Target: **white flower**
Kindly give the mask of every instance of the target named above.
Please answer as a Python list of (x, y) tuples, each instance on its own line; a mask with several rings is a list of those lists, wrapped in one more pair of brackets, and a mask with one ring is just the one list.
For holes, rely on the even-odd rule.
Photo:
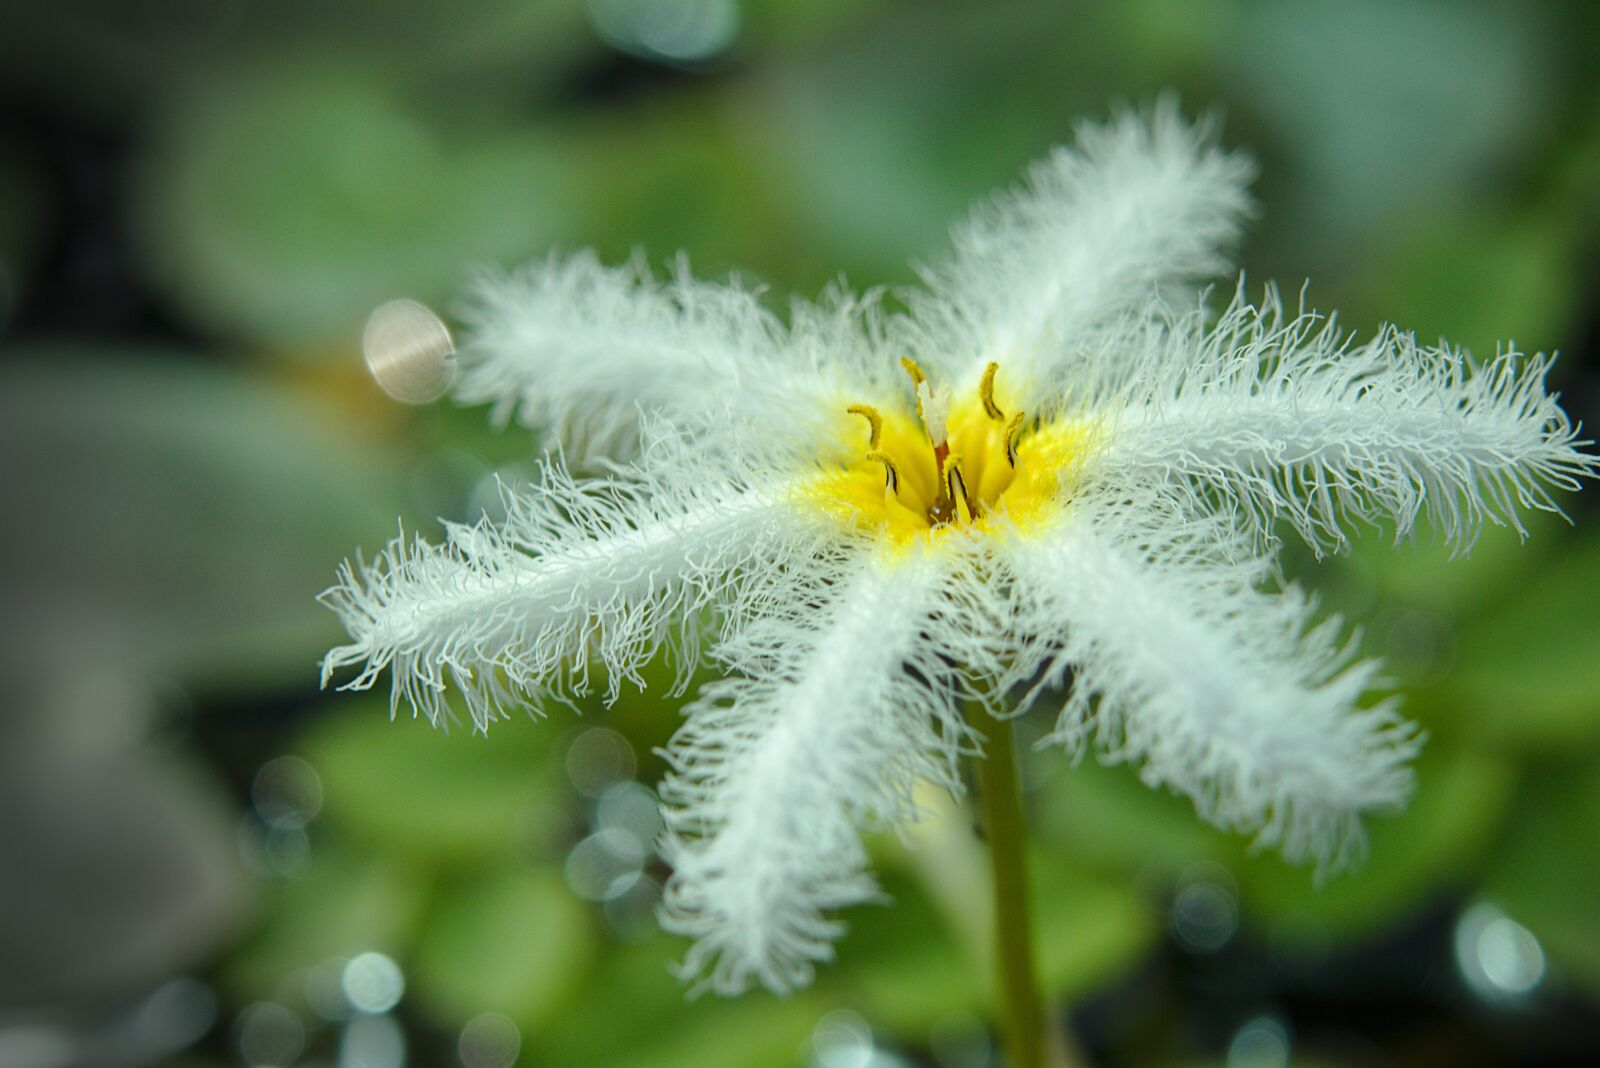
[(606, 478), (577, 479), (552, 458), (531, 490), (507, 493), (504, 522), (449, 526), (445, 544), (396, 539), (373, 565), (347, 566), (327, 597), (353, 639), (327, 656), (323, 676), (359, 664), (358, 689), (389, 668), (395, 698), (440, 721), (453, 687), (480, 728), (511, 709), (587, 691), (591, 664), (603, 666), (609, 697), (667, 644), (687, 677), (709, 619), (724, 677), (698, 694), (669, 750), (666, 924), (694, 938), (684, 971), (727, 994), (757, 982), (780, 992), (806, 984), (840, 932), (832, 910), (875, 896), (859, 832), (911, 819), (920, 780), (959, 791), (958, 760), (976, 747), (962, 707), (973, 700), (1003, 716), (1069, 684), (1054, 741), (1138, 764), (1146, 781), (1188, 796), (1206, 819), (1330, 866), (1360, 849), (1359, 816), (1406, 800), (1418, 738), (1386, 699), (1369, 700), (1375, 666), (1355, 660), (1337, 620), (1314, 622), (1311, 600), (1274, 578), (1273, 523), (1284, 519), (1320, 550), (1339, 547), (1359, 520), (1409, 533), (1421, 514), (1463, 544), (1484, 520), (1517, 524), (1519, 507), (1554, 509), (1548, 488), (1572, 489), (1597, 466), (1543, 382), (1551, 361), (1507, 352), (1484, 364), (1389, 329), (1358, 345), (1320, 316), (1236, 297), (1218, 317), (1190, 286), (1219, 270), (1247, 212), (1250, 166), (1167, 106), (1081, 131), (1076, 150), (1056, 150), (1019, 188), (977, 211), (903, 316), (838, 292), (778, 319), (751, 290), (604, 266), (584, 253), (479, 285), (456, 395), (543, 428), (587, 464), (610, 456)]

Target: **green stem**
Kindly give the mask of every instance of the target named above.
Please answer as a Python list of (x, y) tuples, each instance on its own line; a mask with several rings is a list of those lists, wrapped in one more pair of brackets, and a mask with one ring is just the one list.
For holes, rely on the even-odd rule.
[(1029, 896), (1025, 865), (1023, 816), (1014, 739), (1010, 721), (974, 708), (969, 719), (985, 738), (985, 756), (977, 762), (981, 813), (989, 848), (994, 896), (994, 930), (1002, 1040), (1009, 1068), (1045, 1068), (1046, 1019), (1039, 994), (1032, 949)]

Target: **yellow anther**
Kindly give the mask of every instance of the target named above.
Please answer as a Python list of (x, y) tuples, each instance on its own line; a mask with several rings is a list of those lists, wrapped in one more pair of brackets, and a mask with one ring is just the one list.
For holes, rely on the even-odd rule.
[(899, 473), (893, 461), (883, 453), (875, 450), (867, 453), (865, 458), (870, 461), (882, 463), (886, 472), (886, 488), (889, 493), (898, 494), (900, 479)]
[(862, 404), (856, 404), (850, 406), (846, 409), (848, 413), (862, 416), (868, 421), (870, 429), (869, 449), (877, 450), (881, 438), (883, 423), (881, 415), (875, 408)]
[(990, 362), (986, 367), (982, 377), (979, 389), (981, 402), (987, 415), (990, 419), (998, 421), (1004, 418), (1004, 414), (994, 401), (994, 381), (998, 368), (998, 363)]
[(916, 396), (917, 412), (920, 420), (923, 415), (923, 403), (922, 392), (928, 377), (917, 362), (908, 356), (902, 356), (900, 362), (902, 367), (911, 378), (913, 383), (913, 389)]
[(1005, 453), (1008, 464), (1012, 469), (1016, 468), (1018, 460), (1017, 453), (1017, 443), (1021, 432), (1025, 417), (1023, 412), (1019, 411), (1013, 415), (1005, 427), (1003, 439), (1005, 443)]
[[(1093, 442), (1094, 430), (1085, 419), (1041, 417), (1037, 410), (1019, 410), (1021, 398), (1013, 402), (1011, 380), (1006, 379), (1004, 404), (996, 393), (999, 365), (985, 361), (969, 369), (959, 396), (910, 358), (901, 361), (918, 401), (916, 412), (904, 397), (876, 396), (870, 404), (842, 395), (832, 410), (831, 425), (837, 440), (814, 458), (817, 510), (884, 538), (895, 547), (907, 547), (924, 538), (956, 547), (996, 531), (1051, 521), (1065, 503), (1062, 482)], [(866, 422), (866, 436), (855, 416)]]

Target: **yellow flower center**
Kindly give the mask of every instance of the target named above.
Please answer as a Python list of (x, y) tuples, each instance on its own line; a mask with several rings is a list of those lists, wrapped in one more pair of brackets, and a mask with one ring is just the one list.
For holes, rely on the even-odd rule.
[(862, 443), (858, 461), (824, 476), (815, 487), (818, 505), (846, 521), (884, 530), (896, 541), (986, 525), (1003, 516), (1015, 523), (1026, 523), (1046, 509), (1060, 506), (1062, 473), (1081, 450), (1087, 433), (1082, 427), (1059, 424), (1041, 426), (1023, 412), (1003, 410), (995, 398), (996, 363), (988, 364), (975, 397), (959, 398), (932, 384), (917, 363), (903, 359), (917, 396), (916, 415), (857, 403), (846, 410), (861, 418)]

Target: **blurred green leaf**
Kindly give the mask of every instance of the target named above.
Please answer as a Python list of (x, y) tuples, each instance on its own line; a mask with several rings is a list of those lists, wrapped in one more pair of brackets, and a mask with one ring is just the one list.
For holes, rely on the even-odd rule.
[[(838, 946), (838, 965), (823, 974), (824, 987), (863, 1014), (871, 1023), (908, 1040), (920, 1040), (936, 1022), (954, 1014), (989, 1014), (994, 994), (990, 960), (978, 960), (979, 945), (966, 945), (968, 931), (987, 932), (991, 921), (987, 897), (946, 901), (944, 909), (965, 909), (971, 914), (952, 917), (935, 904), (921, 882), (905, 871), (890, 868), (878, 873), (889, 903), (863, 906), (844, 914), (851, 927)], [(1100, 879), (1073, 865), (1071, 859), (1045, 850), (1034, 850), (1028, 860), (1041, 988), (1052, 1001), (1067, 1003), (1129, 968), (1149, 950), (1160, 928), (1157, 916), (1124, 882)], [(987, 858), (977, 846), (969, 862), (986, 866)], [(936, 864), (969, 863), (960, 857), (942, 856)], [(986, 887), (987, 867), (974, 873)]]
[[(1039, 789), (1036, 813), (1037, 835), (1050, 849), (1091, 868), (1131, 877), (1150, 868), (1169, 876), (1198, 860), (1217, 859), (1228, 847), (1223, 837), (1199, 820), (1190, 803), (1163, 790), (1153, 790), (1138, 779), (1137, 771), (1128, 765), (1106, 766), (1090, 756), (1074, 766), (1056, 769)], [(1064, 763), (1066, 758), (1056, 750), (1035, 754), (1038, 760)]]
[(1041, 987), (1049, 998), (1068, 1004), (1127, 972), (1152, 949), (1162, 928), (1160, 918), (1152, 906), (1120, 879), (1111, 880), (1094, 877), (1075, 865), (1071, 856), (1036, 850), (1030, 853), (1031, 894), (1037, 922), (1037, 941)]
[(948, 923), (911, 875), (887, 870), (878, 876), (889, 901), (852, 908), (842, 915), (849, 928), (838, 944), (838, 963), (821, 974), (826, 989), (864, 1015), (873, 1024), (905, 1037), (922, 1035), (934, 1021), (954, 1011), (984, 1011), (989, 999), (987, 962), (974, 962), (953, 938)]
[(1165, 71), (1184, 70), (1189, 67), (1207, 65), (1226, 42), (1228, 33), (1235, 31), (1237, 9), (1222, 4), (1196, 4), (1181, 0), (1126, 0), (1108, 11), (1123, 24), (1119, 32), (1127, 35), (1130, 52), (1136, 57)]
[(564, 1000), (586, 983), (598, 946), (593, 911), (569, 891), (558, 868), (498, 868), (452, 883), (440, 892), (429, 913), (410, 963), (411, 982), (416, 998), (440, 1024), (457, 1027), (483, 1011), (496, 1011), (515, 1020), (525, 1029), (536, 1030), (550, 1022)]
[(1435, 897), (1468, 880), (1477, 869), (1501, 825), (1515, 785), (1515, 770), (1507, 762), (1466, 750), (1429, 747), (1417, 765), (1417, 792), (1402, 815), (1369, 817), (1366, 824), (1370, 853), (1359, 867), (1315, 886), (1310, 870), (1290, 866), (1272, 852), (1238, 858), (1232, 866), (1240, 884), (1245, 920), (1283, 948), (1316, 951), (1379, 935), (1398, 926)]
[(1439, 718), (1455, 717), (1457, 729), (1488, 751), (1502, 751), (1508, 746), (1564, 751), (1600, 740), (1600, 617), (1595, 610), (1595, 590), (1600, 588), (1600, 537), (1587, 533), (1555, 555), (1542, 558), (1539, 568), (1516, 590), (1462, 628), (1456, 638), (1456, 664), (1430, 699), (1440, 707)]
[(687, 944), (655, 934), (640, 943), (621, 945), (609, 954), (583, 991), (575, 991), (570, 1005), (557, 1022), (525, 1039), (527, 1047), (539, 1049), (540, 1064), (553, 1068), (627, 1068), (647, 1064), (654, 1068), (748, 1068), (753, 1065), (786, 1065), (795, 1062), (802, 1044), (823, 1011), (815, 993), (803, 993), (783, 1000), (759, 990), (732, 1001), (708, 994), (694, 999), (671, 971)]
[[(1254, 9), (1237, 19), (1217, 59), (1226, 64), (1242, 98), (1273, 124), (1279, 145), (1300, 165), (1294, 190), (1309, 233), (1298, 234), (1303, 256), (1295, 271), (1314, 271), (1332, 248), (1349, 253), (1353, 240), (1378, 233), (1409, 212), (1459, 194), (1490, 166), (1517, 158), (1537, 128), (1538, 113), (1549, 97), (1552, 75), (1544, 56), (1539, 17), (1530, 17), (1527, 6), (1419, 0), (1401, 5), (1380, 0), (1286, 0)], [(1273, 212), (1273, 229), (1296, 225), (1292, 210)], [(1275, 180), (1290, 179), (1287, 167)]]
[(255, 686), (308, 684), (316, 658), (338, 634), (336, 622), (314, 599), (332, 580), (334, 566), (355, 548), (392, 532), (399, 479), (389, 463), (299, 398), (260, 377), (223, 371), (165, 352), (56, 346), (19, 351), (0, 373), (0, 475), (15, 509), (32, 520), (0, 532), (0, 540), (15, 568), (3, 617), (37, 663), (126, 658), (144, 669), (179, 673), (186, 680), (233, 692)]
[(1600, 995), (1600, 907), (1596, 906), (1596, 888), (1600, 885), (1600, 763), (1544, 770), (1531, 777), (1508, 822), (1500, 846), (1490, 865), (1483, 891), (1540, 939), (1550, 958), (1594, 995)]
[[(571, 68), (601, 49), (584, 17), (584, 0), (479, 0), (468, 7), (445, 0), (410, 0), (400, 18), (387, 0), (344, 0), (336, 5), (314, 0), (280, 0), (263, 13), (289, 45), (306, 40), (309, 26), (323, 31), (318, 39), (335, 40), (409, 69), (451, 74), (470, 87), (482, 108), (485, 86), (493, 90), (493, 100), (551, 84), (571, 75)], [(274, 50), (281, 54), (286, 46), (280, 42)]]
[(812, 261), (809, 290), (845, 272), (856, 285), (911, 281), (907, 260), (943, 255), (951, 223), (964, 216), (971, 202), (1016, 181), (1023, 166), (1069, 136), (1074, 122), (1085, 115), (1103, 116), (1109, 100), (1152, 93), (1162, 84), (1128, 48), (1122, 24), (1102, 6), (1028, 2), (994, 6), (930, 5), (914, 20), (897, 13), (865, 24), (804, 64), (775, 69), (761, 88), (774, 120), (758, 129), (763, 156), (777, 159), (786, 202), (793, 204), (795, 247)]
[(319, 771), (324, 785), (324, 819), (383, 853), (437, 866), (500, 861), (512, 854), (550, 855), (568, 823), (567, 793), (559, 787), (552, 746), (560, 726), (516, 716), (481, 735), (465, 724), (444, 732), (415, 717), (389, 721), (386, 699), (331, 701), (328, 713), (301, 739), (300, 752)]
[(6, 857), (0, 885), (0, 999), (16, 1017), (70, 1004), (114, 1004), (130, 990), (151, 989), (235, 944), (253, 914), (256, 894), (241, 872), (236, 842), (237, 812), (231, 793), (186, 745), (154, 753), (132, 742), (130, 723), (139, 720), (145, 694), (85, 673), (76, 685), (55, 682), (62, 690), (45, 706), (12, 699), (0, 715), (0, 856)]
[(847, 34), (871, 12), (890, 6), (886, 0), (809, 0), (803, 3), (792, 0), (743, 0), (739, 7), (748, 23), (748, 37), (754, 38), (759, 48), (790, 49)]
[(572, 223), (582, 243), (595, 245), (608, 262), (619, 262), (639, 249), (653, 266), (670, 263), (680, 251), (687, 254), (697, 275), (714, 278), (736, 270), (751, 282), (786, 281), (794, 279), (793, 260), (806, 246), (776, 226), (785, 216), (772, 164), (755, 151), (739, 122), (740, 116), (709, 94), (689, 94), (663, 103), (596, 117), (580, 130), (594, 209)]
[(474, 262), (521, 259), (560, 237), (576, 183), (565, 147), (553, 130), (524, 121), (514, 129), (496, 127), (484, 109), (456, 112), (402, 83), (396, 73), (349, 56), (317, 58), (282, 55), (269, 62), (211, 72), (160, 131), (142, 186), (143, 242), (154, 269), (187, 314), (206, 328), (262, 345), (303, 350), (339, 339), (353, 340), (366, 313), (381, 300), (407, 294), (428, 299), (452, 294)]
[(1567, 537), (1568, 527), (1557, 517), (1539, 513), (1523, 517), (1530, 534), (1526, 541), (1512, 528), (1489, 524), (1467, 554), (1457, 555), (1436, 535), (1425, 528), (1414, 539), (1396, 545), (1388, 532), (1364, 531), (1352, 553), (1313, 564), (1300, 574), (1322, 591), (1331, 584), (1329, 607), (1348, 614), (1359, 625), (1375, 611), (1398, 605), (1438, 615), (1454, 623), (1467, 620), (1517, 588), (1541, 568), (1553, 544)]
[(1367, 649), (1380, 656), (1407, 699), (1407, 713), (1424, 723), (1439, 741), (1477, 746), (1491, 753), (1503, 753), (1508, 745), (1533, 752), (1589, 743), (1600, 736), (1600, 664), (1589, 652), (1600, 644), (1600, 617), (1592, 611), (1585, 594), (1600, 582), (1600, 537), (1574, 532), (1560, 517), (1538, 513), (1527, 517), (1528, 539), (1507, 527), (1488, 526), (1468, 556), (1456, 558), (1437, 540), (1393, 547), (1374, 537), (1354, 552), (1300, 572), (1324, 594), (1329, 608), (1343, 613), (1365, 631)]
[(10, 79), (24, 82), (40, 94), (99, 116), (127, 117), (165, 101), (204, 70), (267, 62), (301, 48), (309, 41), (402, 65), (407, 71), (450, 76), (451, 86), (469, 86), (483, 105), (486, 88), (497, 98), (558, 82), (601, 48), (583, 17), (583, 0), (482, 0), (467, 7), (444, 0), (409, 0), (401, 17), (385, 0), (278, 0), (270, 4), (234, 4), (203, 0), (156, 0), (132, 5), (111, 0), (75, 0), (62, 4), (13, 4), (0, 6), (0, 58)]
[(402, 961), (426, 906), (427, 884), (412, 867), (387, 859), (375, 859), (350, 848), (348, 843), (320, 841), (313, 864), (304, 877), (275, 883), (268, 901), (263, 927), (224, 965), (223, 978), (242, 1000), (275, 997), (299, 997), (297, 986), (306, 969), (331, 959), (377, 950)]
[(1484, 357), (1512, 342), (1529, 352), (1554, 350), (1569, 332), (1579, 299), (1578, 232), (1551, 212), (1509, 218), (1478, 207), (1465, 206), (1414, 221), (1403, 229), (1388, 259), (1363, 279), (1364, 305), (1377, 315), (1402, 324), (1426, 344), (1443, 337)]

